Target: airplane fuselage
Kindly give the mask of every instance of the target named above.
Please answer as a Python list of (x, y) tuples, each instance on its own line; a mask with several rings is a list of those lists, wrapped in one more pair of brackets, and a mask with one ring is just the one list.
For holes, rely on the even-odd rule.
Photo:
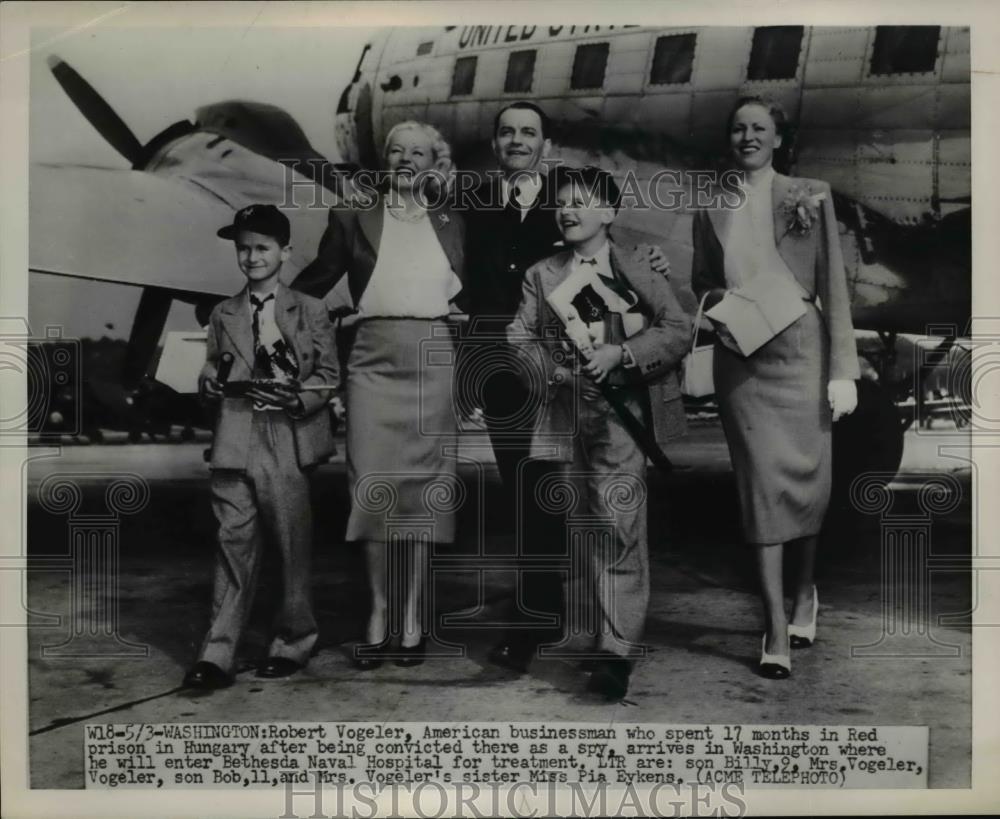
[[(344, 159), (368, 167), (379, 166), (378, 150), (389, 128), (405, 119), (432, 122), (451, 142), (458, 167), (484, 170), (495, 166), (490, 147), (494, 116), (508, 102), (523, 98), (539, 104), (554, 120), (552, 160), (601, 165), (621, 178), (630, 176), (641, 186), (659, 181), (661, 195), (664, 169), (679, 173), (677, 187), (690, 189), (694, 171), (717, 168), (726, 149), (725, 118), (738, 96), (761, 94), (781, 102), (794, 125), (781, 168), (792, 174), (826, 180), (834, 191), (856, 327), (889, 332), (926, 333), (930, 325), (955, 325), (963, 333), (971, 313), (971, 185), (969, 29), (931, 26), (878, 27), (734, 27), (656, 28), (633, 26), (506, 26), (392, 28), (365, 46), (354, 79), (341, 96), (337, 117), (338, 143)], [(693, 309), (689, 288), (691, 197), (675, 208), (633, 207), (623, 211), (615, 228), (623, 239), (661, 244), (672, 263), (675, 288)]]

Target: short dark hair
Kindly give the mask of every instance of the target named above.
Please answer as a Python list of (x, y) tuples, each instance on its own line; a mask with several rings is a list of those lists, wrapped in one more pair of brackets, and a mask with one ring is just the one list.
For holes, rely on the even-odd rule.
[(568, 185), (574, 184), (586, 191), (592, 196), (599, 198), (604, 205), (611, 207), (617, 212), (619, 208), (621, 197), (620, 189), (610, 173), (596, 166), (585, 166), (581, 168), (576, 168), (560, 165), (555, 168), (553, 190), (557, 192)]
[(788, 129), (788, 118), (784, 108), (779, 102), (770, 98), (758, 95), (740, 96), (729, 112), (726, 122), (726, 135), (732, 130), (733, 122), (738, 111), (744, 107), (751, 105), (755, 105), (763, 108), (767, 111), (775, 125), (776, 134), (784, 140)]
[(493, 135), (495, 138), (500, 122), (501, 115), (509, 110), (526, 110), (531, 111), (537, 114), (540, 120), (542, 137), (546, 138), (550, 132), (551, 121), (547, 115), (540, 107), (533, 103), (526, 101), (517, 101), (509, 104), (500, 109), (496, 115), (494, 121)]

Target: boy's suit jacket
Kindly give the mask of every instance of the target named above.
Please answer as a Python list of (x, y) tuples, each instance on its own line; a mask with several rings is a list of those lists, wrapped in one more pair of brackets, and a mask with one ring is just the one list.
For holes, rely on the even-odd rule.
[[(662, 444), (684, 432), (686, 425), (677, 370), (690, 345), (691, 320), (681, 307), (666, 279), (651, 269), (647, 256), (639, 251), (630, 256), (612, 243), (610, 255), (612, 268), (639, 297), (639, 306), (648, 323), (645, 329), (629, 338), (627, 343), (643, 381), (648, 385), (655, 439)], [(573, 252), (568, 250), (534, 264), (526, 273), (523, 285), (523, 298), (517, 314), (507, 330), (508, 340), (530, 364), (529, 372), (539, 375), (525, 380), (540, 408), (532, 442), (532, 457), (551, 457), (551, 446), (559, 447), (560, 460), (566, 460), (572, 445), (568, 438), (575, 431), (574, 419), (567, 414), (566, 402), (554, 401), (560, 386), (553, 381), (558, 367), (570, 367), (557, 339), (562, 337), (562, 322), (547, 303), (547, 296), (572, 272)]]
[[(830, 339), (830, 380), (860, 378), (843, 260), (831, 189), (827, 183), (819, 180), (789, 177), (776, 172), (772, 185), (772, 207), (774, 215), (774, 237), (778, 253), (811, 299), (818, 298)], [(693, 226), (692, 288), (699, 301), (706, 290), (726, 290), (724, 258), (722, 239), (727, 233), (732, 210), (721, 208), (696, 211)], [(794, 187), (803, 188), (808, 195), (826, 194), (819, 208), (819, 219), (804, 236), (788, 228), (789, 217), (783, 211), (783, 203)], [(710, 295), (706, 308), (714, 304)]]
[[(294, 352), (300, 371), (299, 380), (303, 385), (338, 383), (338, 367), (333, 328), (323, 302), (279, 284), (275, 298), (275, 321), (284, 339)], [(200, 376), (201, 380), (216, 376), (220, 355), (229, 351), (235, 358), (229, 378), (233, 381), (249, 380), (252, 374), (254, 358), (251, 315), (245, 290), (218, 304), (211, 313), (207, 341), (206, 363)], [(246, 469), (253, 412), (252, 400), (245, 397), (224, 397), (221, 401), (212, 447), (211, 468), (216, 469)], [(302, 413), (287, 412), (292, 419), (299, 467), (305, 468), (326, 460), (335, 450), (327, 404), (334, 391), (301, 392)]]
[[(355, 308), (359, 303), (375, 267), (385, 218), (383, 197), (379, 197), (370, 209), (344, 207), (330, 208), (328, 226), (321, 240), (316, 259), (303, 269), (292, 285), (296, 290), (322, 299), (346, 272), (350, 292)], [(446, 206), (428, 210), (428, 217), (444, 252), (457, 276), (464, 282), (464, 225), (462, 217)]]

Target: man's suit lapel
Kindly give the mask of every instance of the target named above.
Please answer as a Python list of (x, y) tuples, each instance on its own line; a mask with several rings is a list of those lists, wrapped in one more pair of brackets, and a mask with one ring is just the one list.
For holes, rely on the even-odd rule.
[(248, 303), (247, 290), (243, 289), (240, 293), (224, 302), (220, 312), (223, 328), (230, 338), (237, 353), (245, 362), (252, 373), (254, 364), (253, 335)]

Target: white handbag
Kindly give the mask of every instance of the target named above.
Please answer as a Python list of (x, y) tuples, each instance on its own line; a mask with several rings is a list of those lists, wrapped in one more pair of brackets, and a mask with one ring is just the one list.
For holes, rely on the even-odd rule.
[(714, 344), (698, 346), (698, 336), (704, 310), (704, 304), (709, 292), (706, 292), (701, 299), (694, 323), (691, 347), (688, 353), (683, 360), (683, 374), (681, 391), (684, 395), (694, 398), (702, 398), (714, 394), (713, 366), (714, 354)]

